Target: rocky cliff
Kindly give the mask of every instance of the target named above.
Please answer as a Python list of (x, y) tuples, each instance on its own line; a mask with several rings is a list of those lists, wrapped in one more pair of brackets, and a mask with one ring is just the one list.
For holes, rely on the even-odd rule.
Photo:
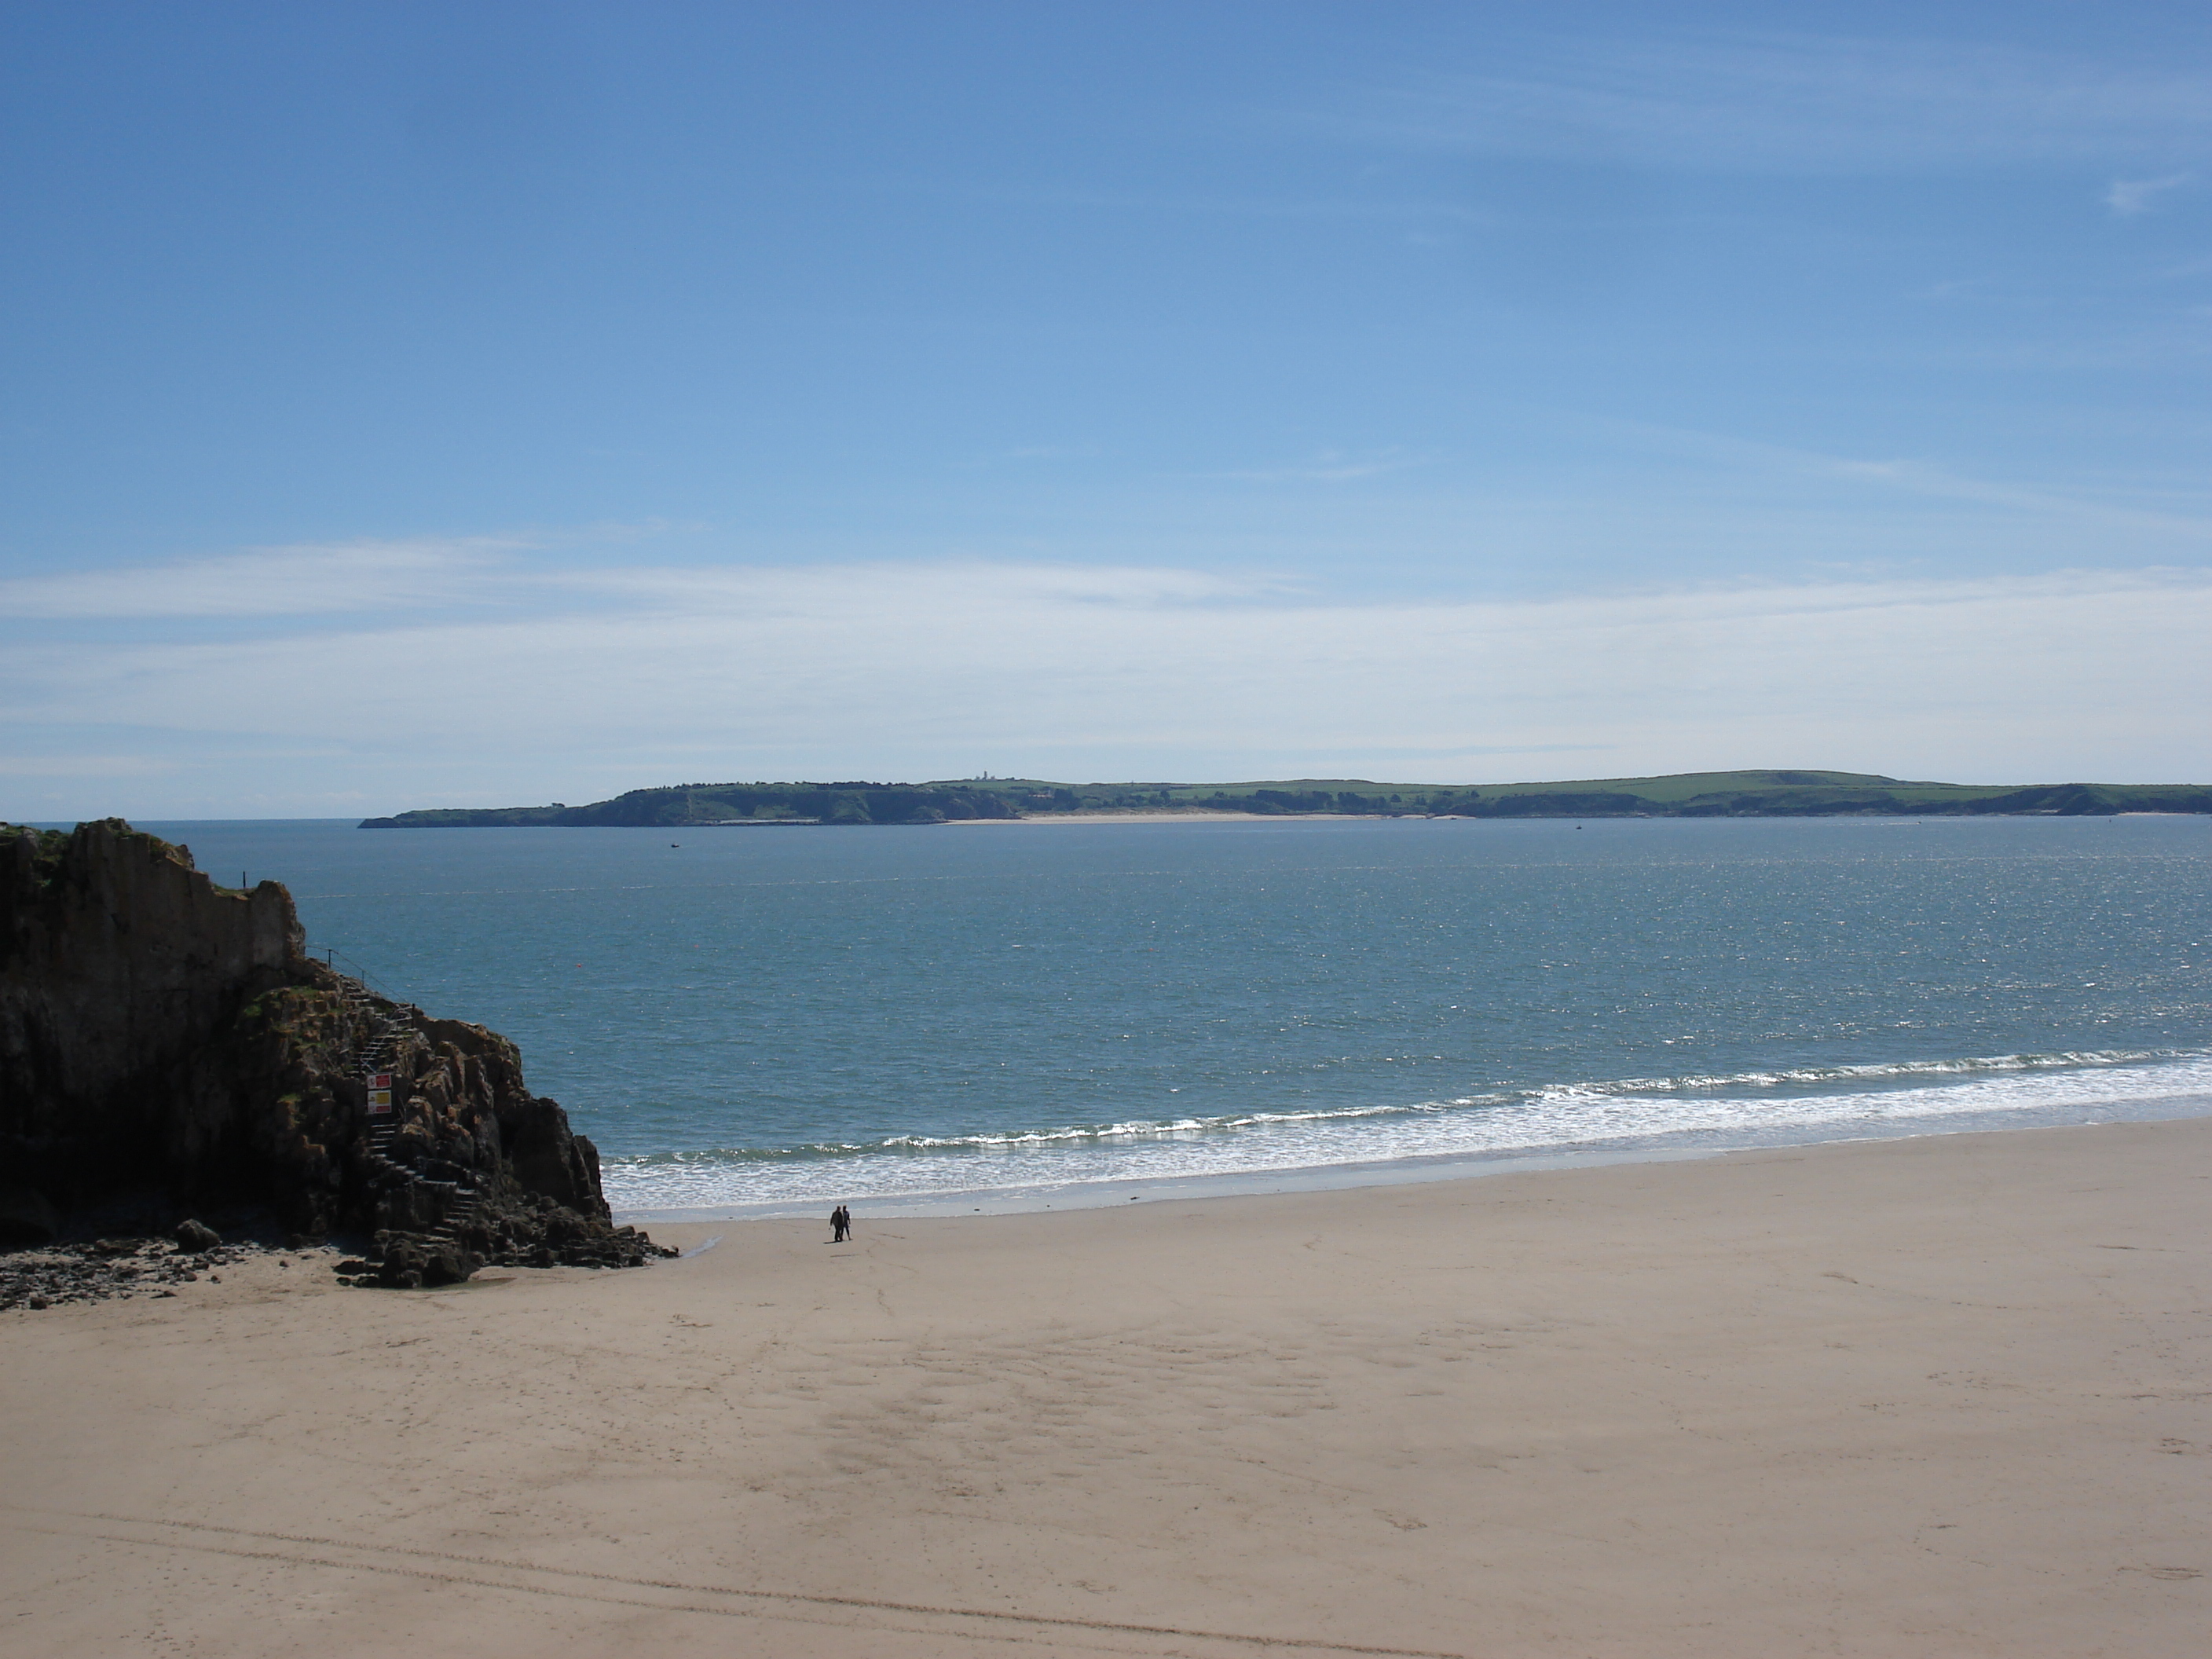
[[(438, 1283), (464, 1277), (486, 1261), (635, 1265), (653, 1252), (641, 1234), (612, 1226), (591, 1142), (573, 1133), (560, 1106), (528, 1091), (514, 1045), (493, 1032), (387, 1000), (307, 957), (289, 893), (270, 880), (247, 892), (221, 888), (193, 868), (189, 852), (110, 819), (63, 834), (0, 827), (0, 1230), (29, 1240), (119, 1192), (158, 1193), (180, 1208), (258, 1206), (304, 1237), (347, 1231), (376, 1241), (362, 1276), (386, 1283)], [(389, 1077), (389, 1109), (372, 1109), (371, 1079)]]

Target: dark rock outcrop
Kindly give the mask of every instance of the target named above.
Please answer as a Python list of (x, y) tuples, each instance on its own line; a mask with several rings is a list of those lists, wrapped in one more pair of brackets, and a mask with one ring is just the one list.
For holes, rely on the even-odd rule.
[[(489, 1261), (635, 1266), (657, 1253), (642, 1235), (611, 1225), (594, 1150), (557, 1104), (528, 1091), (515, 1046), (493, 1032), (392, 1002), (306, 957), (290, 895), (272, 880), (246, 892), (220, 888), (192, 867), (189, 852), (110, 819), (63, 834), (0, 827), (0, 1160), (20, 1242), (33, 1242), (42, 1217), (85, 1211), (118, 1192), (160, 1191), (177, 1206), (259, 1206), (301, 1238), (346, 1231), (379, 1240), (372, 1279), (392, 1284), (449, 1282)], [(372, 1111), (369, 1079), (389, 1076), (389, 1110)]]
[[(168, 1242), (135, 1237), (13, 1249), (0, 1255), (0, 1310), (39, 1310), (125, 1297), (175, 1296), (173, 1286), (221, 1276), (215, 1270), (232, 1263), (278, 1254), (267, 1247), (250, 1243), (213, 1246), (196, 1253)], [(304, 1264), (313, 1258), (301, 1254), (296, 1259)]]

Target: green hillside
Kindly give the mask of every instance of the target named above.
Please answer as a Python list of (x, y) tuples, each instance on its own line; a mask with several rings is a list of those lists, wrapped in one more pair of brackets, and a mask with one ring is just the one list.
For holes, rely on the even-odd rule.
[(1513, 817), (1958, 815), (1995, 813), (2075, 816), (2142, 811), (2212, 813), (2212, 787), (2080, 784), (1971, 786), (1833, 771), (1760, 769), (1644, 777), (1476, 785), (1381, 782), (1353, 779), (1273, 780), (1220, 784), (1137, 783), (1068, 785), (1034, 780), (972, 779), (951, 787), (996, 793), (1026, 816), (1066, 812), (1195, 810), (1366, 815), (1417, 813), (1483, 817)]
[(1449, 816), (1476, 817), (1942, 816), (1984, 815), (2108, 816), (2130, 811), (2212, 814), (2212, 786), (2063, 784), (1971, 786), (1827, 771), (1748, 770), (1634, 778), (1477, 785), (1382, 782), (1355, 779), (1298, 779), (1213, 784), (1146, 782), (1070, 784), (1045, 780), (981, 778), (915, 785), (870, 782), (694, 784), (637, 790), (592, 805), (422, 810), (363, 821), (362, 828), (567, 826), (734, 827), (815, 824), (921, 824), (984, 818), (1172, 811), (1239, 811), (1255, 815)]

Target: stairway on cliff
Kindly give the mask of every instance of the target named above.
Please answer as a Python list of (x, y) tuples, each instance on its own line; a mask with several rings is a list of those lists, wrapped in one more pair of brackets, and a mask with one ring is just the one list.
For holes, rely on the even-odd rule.
[[(409, 1186), (433, 1198), (440, 1220), (427, 1236), (438, 1242), (459, 1246), (460, 1232), (473, 1218), (483, 1194), (477, 1184), (459, 1166), (447, 1165), (451, 1177), (436, 1176), (392, 1156), (398, 1138), (397, 1109), (370, 1117), (365, 1158), (384, 1191)], [(367, 1023), (369, 1030), (357, 1053), (356, 1062), (365, 1086), (378, 1074), (393, 1073), (401, 1046), (422, 1012), (410, 1005), (392, 1003), (374, 996), (357, 981), (341, 977), (340, 987), (347, 1008)]]
[(428, 1235), (434, 1241), (452, 1245), (458, 1249), (463, 1248), (461, 1235), (473, 1218), (479, 1200), (479, 1191), (472, 1185), (463, 1182), (449, 1183), (428, 1182), (434, 1189), (441, 1186), (446, 1188), (442, 1218)]

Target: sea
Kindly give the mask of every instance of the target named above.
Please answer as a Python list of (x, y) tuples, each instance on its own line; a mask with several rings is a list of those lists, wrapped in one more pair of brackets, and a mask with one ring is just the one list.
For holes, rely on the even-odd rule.
[(534, 1091), (557, 1098), (601, 1151), (609, 1200), (629, 1219), (781, 1215), (848, 1203), (860, 1213), (964, 1213), (1373, 1182), (1790, 1144), (2212, 1113), (2212, 817), (1120, 821), (907, 827), (361, 830), (346, 820), (151, 823), (222, 883), (276, 878), (291, 889), (313, 951), (386, 994), (514, 1038)]

